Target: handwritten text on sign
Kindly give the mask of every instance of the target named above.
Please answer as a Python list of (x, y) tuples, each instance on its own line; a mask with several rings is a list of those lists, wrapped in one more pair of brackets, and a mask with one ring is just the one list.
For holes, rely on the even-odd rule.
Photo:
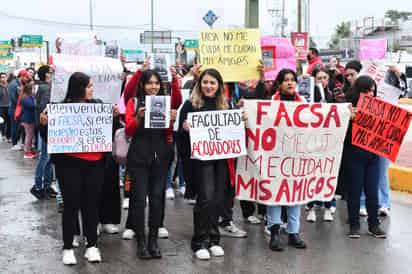
[(112, 151), (112, 104), (91, 104), (48, 104), (48, 153), (67, 153), (90, 152), (108, 152)]
[(350, 113), (348, 104), (313, 104), (292, 102), (247, 100), (244, 107), (248, 117), (246, 125), (246, 134), (247, 156), (238, 158), (236, 176), (236, 194), (238, 199), (256, 201), (263, 204), (272, 205), (290, 205), (305, 204), (311, 201), (329, 201), (333, 198), (336, 188), (344, 140), (349, 120)]
[(123, 69), (120, 60), (111, 58), (92, 56), (80, 56), (56, 54), (54, 57), (55, 72), (53, 82), (51, 94), (51, 102), (62, 102), (64, 99), (67, 91), (69, 78), (73, 72), (82, 72), (90, 76), (93, 83), (93, 96), (94, 98), (103, 100), (103, 102), (117, 104), (120, 96), (121, 84), (121, 76)]
[(199, 39), (200, 59), (201, 63), (205, 69), (210, 68), (215, 68), (221, 73), (225, 82), (236, 82), (246, 80), (258, 79), (259, 75), (257, 69), (258, 63), (261, 58), (260, 35), (258, 29), (237, 29), (235, 30), (213, 30), (201, 31), (199, 34)]
[(380, 99), (361, 94), (357, 107), (358, 111), (355, 118), (354, 118), (352, 130), (352, 144), (371, 152), (384, 157), (394, 162), (396, 160), (400, 146), (407, 131), (412, 117), (412, 113), (411, 113), (404, 109), (386, 102)]
[(232, 158), (238, 157), (242, 155), (246, 155), (245, 138), (245, 130), (241, 110), (228, 110), (224, 111), (210, 111), (189, 113), (187, 121), (191, 124), (190, 133), (192, 159), (208, 160)]

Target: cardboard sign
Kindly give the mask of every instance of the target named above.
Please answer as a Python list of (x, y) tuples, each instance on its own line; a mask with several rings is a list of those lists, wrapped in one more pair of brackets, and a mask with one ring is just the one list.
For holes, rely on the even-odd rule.
[(165, 54), (157, 54), (151, 53), (153, 54), (149, 54), (150, 62), (150, 69), (157, 71), (160, 75), (162, 81), (171, 82), (172, 78), (170, 70), (170, 62), (169, 55)]
[(293, 32), (292, 35), (292, 43), (295, 48), (296, 52), (296, 59), (299, 60), (304, 61), (307, 59), (308, 47), (308, 33), (306, 32)]
[(387, 50), (387, 40), (385, 39), (361, 39), (360, 42), (359, 54), (359, 58), (360, 60), (373, 59), (385, 59)]
[(295, 50), (289, 39), (271, 36), (265, 36), (261, 38), (262, 56), (265, 68), (265, 80), (275, 80), (279, 71), (286, 68), (296, 71), (296, 55)]
[(294, 205), (305, 204), (312, 201), (330, 201), (334, 197), (342, 154), (344, 141), (350, 115), (349, 104), (315, 104), (281, 101), (270, 101), (246, 100), (244, 110), (247, 114), (246, 133), (247, 156), (239, 158), (237, 162), (236, 181), (236, 195), (238, 199), (253, 201), (268, 205)]
[(177, 110), (176, 122), (175, 120), (173, 128), (174, 131), (178, 131), (179, 127), (179, 122), (181, 110), (186, 100), (188, 100), (190, 97), (190, 89), (181, 89), (182, 99), (182, 103)]
[(189, 113), (187, 121), (190, 123), (191, 159), (207, 160), (213, 160), (220, 159), (235, 158), (246, 154), (245, 137), (245, 129), (241, 110), (226, 110), (224, 111), (209, 111)]
[(368, 151), (384, 157), (394, 162), (396, 161), (400, 146), (407, 131), (412, 117), (412, 113), (403, 108), (391, 104), (377, 98), (361, 94), (357, 107), (358, 111), (353, 121), (352, 134), (352, 144)]
[(299, 77), (298, 82), (298, 91), (300, 96), (304, 97), (307, 102), (314, 102), (314, 96), (315, 82), (314, 77)]
[(213, 68), (217, 69), (222, 75), (224, 82), (237, 82), (247, 80), (259, 79), (259, 74), (257, 70), (258, 63), (261, 58), (260, 35), (258, 29), (237, 29), (233, 30), (206, 30), (199, 33), (200, 62), (202, 65), (202, 69)]
[(68, 81), (73, 72), (82, 72), (90, 76), (93, 83), (93, 96), (94, 98), (103, 100), (103, 102), (117, 104), (120, 98), (121, 86), (122, 82), (121, 77), (123, 70), (120, 60), (111, 58), (92, 56), (79, 56), (56, 54), (53, 59), (55, 70), (51, 94), (51, 102), (62, 102), (65, 98), (68, 87)]
[(83, 33), (76, 33), (58, 34), (58, 43), (56, 43), (57, 51), (59, 53), (69, 55), (94, 56), (103, 56), (104, 52), (98, 44), (97, 39), (95, 34), (88, 32)]
[(47, 106), (48, 110), (48, 153), (52, 154), (59, 153), (101, 152), (108, 152), (112, 151), (112, 129), (113, 123), (112, 104), (96, 104), (86, 103), (84, 104), (50, 104)]
[(393, 72), (389, 71), (389, 67), (385, 65), (383, 61), (375, 60), (371, 61), (367, 61), (363, 63), (363, 67), (359, 75), (366, 75), (374, 79), (377, 85), (377, 96), (383, 100), (392, 104), (397, 104), (400, 96), (402, 92), (402, 90), (394, 86), (394, 81), (395, 83), (397, 77)]
[(146, 96), (145, 101), (145, 128), (170, 128), (170, 96)]

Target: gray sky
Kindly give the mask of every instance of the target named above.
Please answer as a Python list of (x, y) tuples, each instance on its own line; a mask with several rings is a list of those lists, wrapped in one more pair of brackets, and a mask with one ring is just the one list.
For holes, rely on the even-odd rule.
[[(30, 0), (8, 1), (2, 0), (2, 5), (0, 9), (0, 39), (5, 39), (22, 34), (44, 34), (46, 39), (54, 40), (56, 33), (78, 32), (88, 30), (88, 27), (74, 26), (67, 26), (14, 19), (6, 16), (2, 12), (15, 16), (28, 17), (40, 19), (81, 24), (89, 24), (89, 0)], [(155, 19), (156, 29), (169, 29), (176, 30), (176, 35), (185, 38), (197, 38), (197, 30), (208, 28), (202, 20), (202, 16), (210, 9), (214, 10), (220, 17), (214, 28), (230, 27), (244, 25), (244, 0), (155, 0)], [(388, 1), (378, 0), (338, 0), (310, 0), (311, 22), (311, 30), (314, 38), (321, 46), (325, 46), (337, 23), (346, 20), (360, 19), (367, 16), (375, 16), (382, 17), (387, 9), (407, 10), (412, 11), (412, 1), (404, 0), (392, 0)], [(105, 40), (115, 39), (120, 40), (123, 47), (134, 48), (137, 42), (138, 32), (149, 30), (150, 18), (150, 0), (94, 0), (94, 24), (104, 25), (139, 26), (136, 30), (108, 29), (96, 29), (96, 33)], [(275, 0), (260, 0), (261, 29), (262, 33), (272, 33), (271, 19), (266, 7)], [(297, 0), (286, 0), (286, 13), (288, 20), (288, 32), (296, 30), (296, 20)]]

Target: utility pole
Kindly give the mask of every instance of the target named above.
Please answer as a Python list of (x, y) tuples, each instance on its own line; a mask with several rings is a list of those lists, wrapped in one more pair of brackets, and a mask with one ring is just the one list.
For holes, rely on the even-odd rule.
[(90, 8), (89, 6), (90, 12), (90, 31), (93, 32), (93, 0), (89, 0)]
[(246, 0), (245, 3), (245, 27), (248, 28), (258, 28), (259, 26), (259, 0)]
[(154, 0), (151, 0), (151, 50), (153, 54), (154, 52), (154, 36), (153, 38), (154, 34)]
[(298, 0), (298, 23), (297, 30), (298, 32), (302, 32), (302, 0)]
[(281, 36), (284, 37), (285, 37), (285, 32), (284, 34), (285, 26), (285, 0), (283, 0), (282, 3), (282, 10), (281, 21), (282, 19), (281, 26)]

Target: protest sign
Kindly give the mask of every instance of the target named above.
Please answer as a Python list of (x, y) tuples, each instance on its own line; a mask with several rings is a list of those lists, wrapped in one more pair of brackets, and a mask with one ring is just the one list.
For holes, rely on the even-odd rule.
[(314, 102), (314, 92), (315, 84), (314, 77), (299, 77), (298, 80), (298, 89), (299, 95), (300, 95), (305, 98), (307, 102)]
[(360, 42), (359, 54), (359, 58), (360, 60), (373, 59), (384, 59), (386, 56), (387, 47), (387, 43), (386, 39), (361, 39)]
[(146, 96), (145, 101), (145, 128), (170, 128), (170, 96)]
[(377, 98), (361, 94), (357, 107), (357, 113), (353, 121), (352, 134), (352, 144), (368, 151), (384, 157), (394, 162), (396, 160), (400, 146), (407, 131), (412, 117), (412, 113), (403, 108), (394, 105)]
[(135, 62), (143, 63), (145, 59), (145, 51), (141, 49), (140, 50), (124, 49), (122, 52), (125, 58), (125, 61), (128, 62), (132, 62), (137, 63)]
[(180, 114), (182, 108), (186, 100), (188, 100), (190, 97), (190, 89), (181, 89), (182, 99), (182, 103), (177, 110), (176, 122), (175, 120), (173, 128), (174, 131), (178, 131), (179, 126), (179, 122)]
[(56, 42), (57, 53), (69, 55), (94, 56), (103, 56), (104, 52), (102, 52), (102, 49), (98, 42), (95, 34), (88, 32), (84, 33), (75, 33), (59, 34)]
[(296, 59), (302, 61), (306, 61), (307, 57), (308, 47), (308, 33), (306, 32), (293, 32), (292, 35), (292, 43), (295, 48), (296, 52)]
[(56, 54), (53, 58), (55, 69), (51, 94), (51, 102), (60, 102), (64, 100), (67, 91), (69, 78), (73, 72), (82, 72), (90, 76), (93, 83), (93, 96), (94, 98), (103, 100), (103, 102), (117, 104), (119, 100), (121, 89), (121, 76), (123, 69), (120, 60), (111, 58), (92, 56), (79, 56)]
[(289, 39), (285, 38), (281, 38), (272, 36), (265, 36), (261, 38), (262, 56), (265, 68), (265, 80), (275, 80), (279, 71), (287, 68), (296, 71), (296, 55), (295, 50)]
[(105, 104), (78, 103), (76, 104), (50, 104), (47, 106), (48, 110), (48, 153), (52, 154), (59, 153), (101, 152), (108, 152), (112, 151), (112, 129), (113, 123), (112, 104)]
[(150, 63), (150, 69), (157, 71), (160, 75), (162, 81), (171, 82), (172, 78), (170, 70), (170, 62), (169, 55), (165, 54), (159, 54), (151, 53), (150, 55), (149, 53)]
[(259, 74), (257, 70), (258, 63), (261, 58), (260, 35), (258, 29), (236, 29), (234, 30), (206, 30), (199, 33), (200, 62), (202, 65), (202, 69), (213, 68), (217, 69), (222, 75), (224, 82), (238, 82), (244, 80), (248, 80), (259, 79)]
[(402, 90), (396, 87), (394, 83), (399, 82), (397, 76), (393, 72), (389, 70), (388, 66), (385, 65), (383, 61), (375, 60), (371, 61), (367, 61), (363, 63), (363, 67), (359, 75), (366, 75), (374, 79), (377, 85), (377, 96), (383, 100), (392, 104), (397, 104), (400, 96), (402, 92)]
[(220, 159), (235, 158), (246, 154), (245, 139), (245, 129), (241, 110), (223, 110), (221, 111), (209, 111), (189, 113), (187, 120), (190, 125), (191, 159), (207, 160), (213, 160)]
[(244, 110), (248, 118), (246, 125), (246, 136), (247, 156), (238, 158), (236, 176), (236, 195), (238, 199), (253, 201), (268, 205), (292, 205), (305, 204), (312, 201), (329, 201), (333, 199), (336, 188), (344, 141), (350, 115), (349, 104), (315, 104), (281, 101), (269, 101), (245, 100)]
[(105, 57), (112, 58), (119, 58), (119, 46), (117, 41), (110, 41), (105, 44)]

